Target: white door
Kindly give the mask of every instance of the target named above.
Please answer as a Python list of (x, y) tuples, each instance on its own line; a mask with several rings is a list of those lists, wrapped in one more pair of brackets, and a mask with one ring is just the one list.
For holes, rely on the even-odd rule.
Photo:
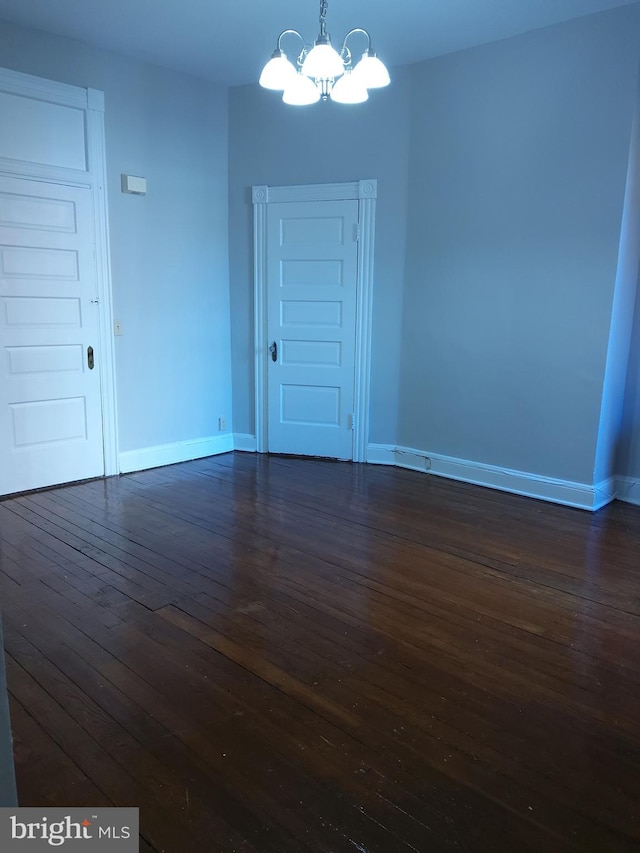
[(268, 450), (274, 452), (351, 459), (353, 452), (353, 417), (354, 407), (358, 200), (272, 203), (267, 206), (267, 266), (268, 390)]
[[(102, 475), (104, 470), (98, 340), (98, 314), (92, 195), (92, 190), (21, 178), (0, 177), (0, 493), (4, 494)], [(89, 347), (93, 348), (93, 370)]]

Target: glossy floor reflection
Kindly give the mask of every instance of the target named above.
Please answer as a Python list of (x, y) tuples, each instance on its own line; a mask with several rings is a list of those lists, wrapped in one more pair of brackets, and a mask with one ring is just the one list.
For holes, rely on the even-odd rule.
[(118, 478), (62, 488), (0, 502), (0, 583), (19, 796), (22, 805), (131, 805), (141, 807), (141, 851), (187, 851), (307, 851), (384, 853), (458, 851), (637, 851), (640, 847), (640, 558), (640, 509), (616, 502), (595, 515), (420, 474), (388, 468), (236, 453)]

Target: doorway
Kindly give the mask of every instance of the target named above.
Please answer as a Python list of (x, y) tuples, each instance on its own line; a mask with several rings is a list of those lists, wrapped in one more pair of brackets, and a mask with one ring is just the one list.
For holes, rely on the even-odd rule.
[(0, 109), (3, 119), (0, 135), (0, 495), (117, 473), (117, 460), (111, 307), (106, 208), (104, 142), (104, 101), (102, 93), (0, 69)]
[(288, 453), (364, 461), (368, 432), (369, 387), (376, 181), (370, 180), (343, 184), (253, 188), (254, 232), (256, 383), (256, 442), (258, 452)]

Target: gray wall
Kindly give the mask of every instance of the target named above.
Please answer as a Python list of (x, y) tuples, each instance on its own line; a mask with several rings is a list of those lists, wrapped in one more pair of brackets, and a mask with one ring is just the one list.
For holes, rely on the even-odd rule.
[(640, 286), (637, 292), (631, 345), (625, 395), (625, 400), (619, 446), (619, 456), (617, 462), (617, 473), (629, 478), (637, 484), (640, 480)]
[[(370, 440), (585, 484), (611, 475), (619, 435), (638, 247), (630, 240), (618, 266), (639, 60), (640, 8), (635, 6), (585, 18), (394, 71), (392, 88), (375, 94), (367, 106), (343, 110), (329, 104), (298, 111), (281, 106), (278, 95), (250, 86), (230, 90), (230, 257), (235, 430), (253, 433), (251, 184), (295, 184), (377, 177), (380, 183), (377, 242)], [(626, 403), (627, 452), (618, 451), (620, 461), (639, 457), (640, 415)], [(632, 203), (627, 225), (638, 215)], [(629, 377), (626, 396), (634, 392)]]
[(612, 490), (608, 480), (618, 472), (616, 463), (622, 439), (626, 384), (633, 331), (634, 309), (638, 287), (638, 275), (640, 259), (640, 113), (637, 103), (633, 126), (618, 258), (618, 265), (609, 338), (594, 477), (594, 483), (602, 483), (605, 494)]
[[(120, 447), (124, 451), (215, 435), (219, 416), (231, 417), (230, 346), (228, 281), (227, 178), (227, 96), (224, 88), (104, 51), (95, 50), (79, 42), (0, 22), (0, 66), (67, 83), (104, 90), (106, 105), (106, 135), (114, 316), (121, 321), (124, 335), (115, 339)], [(120, 174), (124, 172), (148, 178), (148, 195), (144, 198), (120, 194)]]
[(592, 484), (593, 480), (639, 60), (640, 10), (634, 7), (586, 18), (414, 66), (407, 250), (398, 440), (406, 446), (531, 473)]
[[(283, 107), (277, 95), (249, 85), (225, 92), (222, 88), (74, 42), (0, 22), (0, 66), (106, 91), (107, 152), (115, 313), (125, 332), (116, 342), (121, 450), (129, 450), (216, 434), (218, 416), (230, 417), (232, 380), (234, 432), (253, 433), (252, 233), (250, 191), (252, 184), (290, 184), (377, 178), (379, 183), (374, 304), (371, 440), (590, 484), (596, 471), (610, 472), (613, 447), (618, 449), (618, 473), (640, 478), (640, 308), (636, 312), (626, 385), (622, 341), (611, 373), (611, 334), (626, 324), (612, 314), (639, 55), (640, 9), (635, 5), (394, 71), (393, 85), (357, 109), (328, 104), (297, 110)], [(119, 173), (145, 174), (150, 184), (146, 199), (120, 194)], [(633, 285), (633, 262), (627, 259), (625, 299), (627, 330)], [(623, 430), (619, 436), (620, 389), (625, 386)]]
[(406, 188), (408, 173), (409, 78), (406, 69), (394, 69), (393, 87), (372, 93), (368, 103), (351, 108), (329, 102), (296, 109), (283, 105), (278, 93), (265, 91), (256, 85), (233, 88), (230, 92), (229, 202), (230, 206), (230, 257), (234, 422), (235, 432), (254, 434), (253, 388), (254, 384), (252, 224), (251, 185), (280, 185), (351, 181), (363, 178), (378, 178), (378, 203), (376, 235), (370, 440), (380, 442), (395, 442), (398, 401), (397, 394), (405, 246)]

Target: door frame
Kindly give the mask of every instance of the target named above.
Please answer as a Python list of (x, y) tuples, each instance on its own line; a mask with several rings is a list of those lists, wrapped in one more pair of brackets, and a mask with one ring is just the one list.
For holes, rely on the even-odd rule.
[(96, 297), (99, 301), (98, 322), (99, 346), (101, 354), (99, 362), (102, 411), (102, 439), (105, 477), (119, 473), (114, 341), (113, 335), (112, 286), (109, 247), (106, 153), (105, 144), (104, 95), (102, 91), (65, 84), (11, 70), (0, 68), (0, 92), (81, 110), (85, 115), (86, 153), (86, 170), (30, 162), (0, 157), (0, 174), (7, 177), (16, 177), (91, 189), (94, 215), (94, 244), (96, 275)]
[(255, 428), (257, 453), (268, 452), (268, 431), (267, 394), (268, 390), (267, 327), (267, 205), (271, 203), (358, 200), (358, 258), (356, 284), (355, 370), (352, 462), (365, 462), (369, 428), (372, 312), (377, 179), (368, 179), (354, 182), (289, 186), (276, 186), (258, 185), (252, 187), (254, 231), (254, 333), (255, 355)]

